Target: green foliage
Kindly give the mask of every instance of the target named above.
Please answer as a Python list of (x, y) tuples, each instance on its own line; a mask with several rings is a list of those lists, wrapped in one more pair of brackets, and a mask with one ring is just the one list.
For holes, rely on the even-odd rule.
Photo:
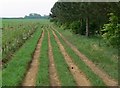
[[(51, 21), (57, 22), (61, 22), (63, 26), (67, 29), (69, 29), (72, 27), (69, 27), (71, 24), (73, 26), (72, 29), (75, 34), (83, 34), (87, 36), (90, 35), (94, 35), (96, 31), (99, 31), (101, 26), (102, 26), (108, 21), (107, 14), (110, 12), (112, 12), (118, 16), (116, 17), (120, 17), (120, 3), (114, 3), (106, 2), (108, 3), (102, 2), (101, 3), (95, 2), (56, 2), (53, 7), (52, 9), (51, 7), (51, 13), (50, 15), (53, 20)], [(81, 19), (85, 21), (84, 24), (80, 25), (81, 23)], [(79, 22), (80, 20), (80, 24), (77, 23)], [(86, 19), (88, 18), (89, 20)], [(76, 23), (74, 23), (75, 21)], [(75, 26), (73, 25), (77, 25)], [(79, 25), (79, 29), (78, 27)], [(69, 22), (69, 25), (68, 24)]]
[(119, 47), (120, 41), (120, 24), (118, 24), (118, 17), (116, 16), (112, 13), (110, 13), (109, 22), (108, 24), (105, 24), (102, 31), (104, 32), (103, 35), (103, 37), (109, 45), (111, 45), (117, 48)]
[(70, 24), (70, 28), (72, 29), (73, 33), (78, 34), (80, 30), (80, 23), (81, 22), (75, 21)]

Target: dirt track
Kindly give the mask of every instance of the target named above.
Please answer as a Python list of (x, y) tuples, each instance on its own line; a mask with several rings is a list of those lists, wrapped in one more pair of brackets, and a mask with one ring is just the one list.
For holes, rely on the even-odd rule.
[(22, 86), (35, 86), (36, 78), (38, 70), (39, 60), (40, 54), (40, 50), (42, 42), (44, 36), (44, 32), (43, 30), (42, 35), (38, 42), (36, 49), (35, 49), (33, 57), (32, 62), (28, 71), (27, 72), (27, 73), (23, 81)]
[[(76, 82), (78, 86), (91, 86), (91, 84), (89, 80), (90, 79), (86, 77), (86, 76), (78, 67), (74, 62), (67, 52), (66, 51), (64, 47), (55, 33), (54, 31), (56, 31), (57, 32), (58, 32), (61, 37), (68, 46), (79, 56), (81, 60), (85, 62), (85, 63), (94, 73), (100, 77), (107, 86), (117, 86), (118, 84), (118, 83), (102, 70), (99, 68), (83, 54), (73, 45), (69, 42), (65, 38), (61, 33), (54, 29), (55, 30), (53, 31), (52, 29), (52, 32), (54, 36), (54, 38), (57, 43), (62, 54), (63, 55), (66, 62), (69, 68), (68, 68), (73, 76), (75, 81)], [(39, 60), (41, 49), (42, 42), (44, 37), (45, 31), (43, 30), (42, 34), (39, 40), (33, 55), (32, 61), (29, 68), (23, 81), (22, 86), (35, 86), (36, 82), (36, 79), (39, 67)], [(51, 43), (49, 30), (48, 32), (47, 30), (48, 34), (48, 40), (45, 41), (48, 41), (48, 49), (49, 65), (49, 74), (50, 82), (50, 86), (54, 87), (55, 86), (59, 86), (60, 88), (61, 84), (61, 81), (60, 83), (59, 77), (57, 73), (56, 67), (55, 65), (53, 53)]]
[(83, 72), (76, 66), (72, 60), (72, 59), (65, 50), (63, 46), (60, 42), (60, 41), (54, 32), (55, 31), (52, 31), (55, 39), (59, 47), (61, 52), (63, 55), (65, 60), (69, 67), (69, 69), (71, 72), (78, 86), (90, 86), (91, 85), (89, 81)]
[(56, 67), (54, 62), (53, 51), (52, 53), (52, 48), (51, 44), (49, 30), (48, 32), (48, 48), (50, 49), (48, 49), (49, 63), (49, 68), (50, 82), (51, 86), (60, 86), (61, 85), (58, 77), (57, 72), (55, 67)]
[(117, 81), (113, 79), (107, 74), (102, 70), (99, 68), (91, 61), (83, 54), (73, 45), (69, 42), (67, 42), (69, 41), (64, 38), (66, 37), (62, 37), (64, 36), (59, 32), (53, 28), (53, 30), (54, 30), (59, 33), (59, 34), (66, 44), (71, 47), (72, 50), (79, 56), (81, 60), (83, 60), (88, 67), (92, 69), (91, 70), (101, 78), (107, 86), (117, 86), (118, 85)]

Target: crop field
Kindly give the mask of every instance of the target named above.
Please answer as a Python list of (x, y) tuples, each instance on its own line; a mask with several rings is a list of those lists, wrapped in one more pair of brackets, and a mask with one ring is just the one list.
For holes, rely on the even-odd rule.
[[(2, 86), (60, 86), (65, 87), (63, 86), (68, 86), (72, 88), (74, 87), (77, 88), (77, 86), (92, 86), (95, 88), (103, 87), (105, 88), (109, 88), (106, 86), (117, 86), (118, 84), (118, 69), (117, 50), (111, 47), (106, 46), (105, 47), (104, 42), (101, 38), (100, 42), (96, 37), (92, 37), (88, 38), (84, 36), (80, 36), (74, 34), (68, 30), (64, 30), (60, 27), (59, 27), (52, 23), (47, 19), (3, 19), (3, 27), (1, 28), (2, 32), (2, 58), (0, 57), (1, 62), (0, 62), (2, 70)], [(1, 70), (0, 73), (1, 75)]]

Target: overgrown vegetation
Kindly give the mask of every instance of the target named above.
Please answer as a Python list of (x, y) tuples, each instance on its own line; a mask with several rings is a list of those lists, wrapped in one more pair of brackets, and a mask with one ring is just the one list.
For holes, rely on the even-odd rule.
[(24, 78), (26, 72), (30, 62), (32, 60), (32, 56), (31, 56), (33, 53), (37, 44), (37, 42), (41, 34), (42, 29), (41, 31), (40, 27), (38, 27), (36, 31), (33, 36), (34, 37), (32, 37), (25, 43), (24, 44), (14, 55), (15, 56), (13, 56), (11, 61), (5, 65), (5, 67), (2, 71), (2, 86), (19, 86), (22, 82)]
[(38, 27), (38, 25), (41, 25), (37, 22), (33, 21), (33, 22), (22, 20), (11, 20), (13, 21), (6, 19), (4, 20), (3, 21), (2, 39), (2, 56), (3, 62), (5, 62), (9, 59), (10, 59), (12, 55), (16, 50), (20, 48), (20, 46), (22, 46), (27, 39), (32, 36), (32, 35), (36, 30)]

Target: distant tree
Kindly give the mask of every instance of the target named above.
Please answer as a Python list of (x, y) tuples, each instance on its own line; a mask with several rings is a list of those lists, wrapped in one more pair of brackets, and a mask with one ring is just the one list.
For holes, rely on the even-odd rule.
[(50, 17), (47, 15), (41, 16), (40, 14), (34, 13), (30, 13), (28, 17), (27, 15), (23, 18), (28, 19), (39, 19), (43, 18), (46, 19)]
[(25, 16), (24, 18), (32, 19), (36, 19), (41, 18), (41, 15), (36, 13), (30, 13), (29, 16)]

